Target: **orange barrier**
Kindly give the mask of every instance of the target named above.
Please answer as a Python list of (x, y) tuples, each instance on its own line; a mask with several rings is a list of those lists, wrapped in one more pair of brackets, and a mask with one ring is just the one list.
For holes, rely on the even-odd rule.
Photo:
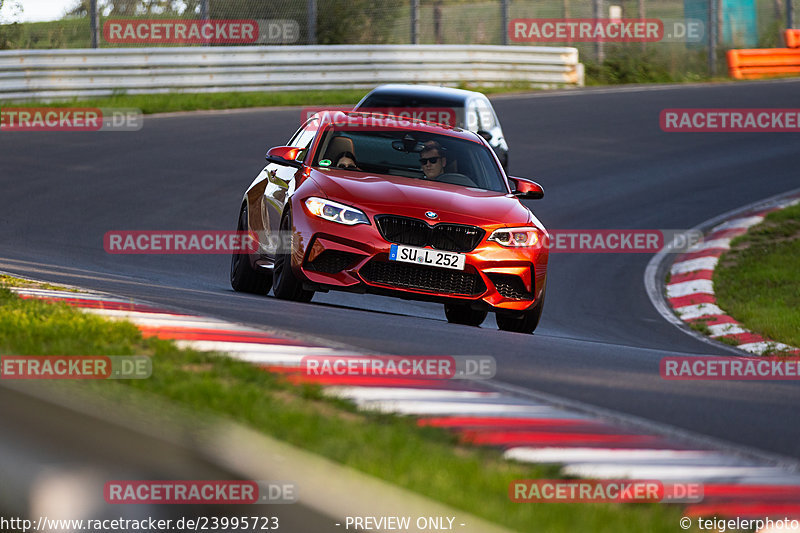
[(787, 29), (784, 34), (785, 36), (786, 46), (789, 48), (800, 48), (800, 29)]
[(731, 50), (727, 52), (730, 76), (736, 79), (750, 79), (785, 75), (800, 74), (800, 48), (774, 48), (770, 49), (749, 49)]

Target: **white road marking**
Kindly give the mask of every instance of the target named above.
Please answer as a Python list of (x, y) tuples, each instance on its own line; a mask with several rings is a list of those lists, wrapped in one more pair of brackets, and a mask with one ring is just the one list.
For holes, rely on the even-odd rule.
[(263, 331), (248, 327), (213, 319), (184, 315), (118, 310), (96, 309), (83, 309), (84, 312), (100, 315), (110, 319), (127, 320), (141, 326), (169, 328), (169, 327), (206, 329), (219, 330), (221, 335), (226, 331), (241, 332), (247, 332), (263, 334)]
[(556, 418), (563, 418), (563, 411), (549, 406), (524, 403), (509, 402), (505, 399), (498, 401), (479, 399), (475, 401), (465, 399), (460, 401), (410, 400), (355, 400), (356, 404), (361, 408), (383, 412), (411, 415), (456, 415), (467, 416), (472, 415), (493, 416), (497, 413), (520, 415), (533, 415), (537, 418), (545, 417)]
[(615, 449), (599, 448), (527, 447), (515, 447), (507, 450), (504, 454), (505, 458), (524, 462), (541, 463), (634, 462), (651, 461), (668, 459), (675, 460), (697, 459), (707, 457), (718, 452), (697, 450), (649, 449), (629, 449), (619, 448)]
[(733, 219), (714, 227), (711, 231), (711, 233), (724, 230), (733, 229), (747, 229), (763, 221), (764, 217), (762, 216), (757, 215), (753, 216), (743, 217)]
[(637, 479), (680, 480), (685, 481), (720, 480), (736, 481), (743, 478), (753, 477), (771, 479), (782, 478), (786, 480), (792, 479), (800, 483), (800, 477), (779, 467), (767, 466), (716, 466), (680, 465), (674, 466), (610, 464), (578, 464), (564, 467), (561, 472), (565, 475), (602, 479), (630, 478)]
[(305, 355), (278, 353), (273, 354), (252, 352), (243, 352), (239, 353), (227, 353), (226, 355), (234, 359), (258, 365), (283, 366), (295, 367), (300, 366)]
[(688, 320), (705, 316), (723, 315), (726, 313), (715, 304), (698, 304), (694, 305), (686, 306), (675, 309), (675, 310), (683, 320)]
[(729, 249), (730, 247), (731, 238), (722, 238), (718, 239), (715, 239), (704, 241), (691, 247), (686, 251), (689, 253), (697, 252), (712, 249), (717, 249), (721, 248), (725, 249)]
[(758, 342), (741, 344), (736, 347), (738, 348), (751, 353), (757, 354), (761, 354), (768, 350), (772, 351), (779, 350), (792, 350), (796, 348), (777, 342), (765, 342)]
[(502, 393), (443, 389), (392, 387), (350, 387), (332, 386), (326, 388), (324, 392), (327, 395), (359, 401), (378, 400), (408, 400), (447, 399), (480, 398), (500, 398)]
[(672, 275), (698, 271), (703, 270), (714, 270), (719, 260), (719, 257), (702, 257), (684, 261), (673, 264), (670, 271)]
[(344, 357), (351, 356), (356, 357), (355, 355), (347, 354), (331, 348), (287, 345), (239, 342), (196, 340), (176, 340), (175, 344), (181, 348), (188, 348), (203, 351), (214, 351), (232, 353), (249, 353), (307, 355), (334, 355)]
[(710, 332), (710, 337), (717, 337), (734, 334), (747, 333), (748, 331), (742, 328), (739, 324), (735, 323), (722, 323), (724, 324), (709, 325), (707, 326)]
[(714, 294), (713, 284), (712, 280), (700, 279), (671, 284), (666, 286), (668, 298), (674, 298), (686, 296), (694, 294)]
[(40, 289), (20, 287), (9, 287), (9, 289), (16, 293), (21, 295), (47, 299), (51, 298), (66, 299), (70, 299), (74, 300), (78, 299), (98, 301), (113, 303), (131, 303), (132, 300), (113, 297), (91, 293), (85, 293), (69, 291), (61, 291), (45, 289)]

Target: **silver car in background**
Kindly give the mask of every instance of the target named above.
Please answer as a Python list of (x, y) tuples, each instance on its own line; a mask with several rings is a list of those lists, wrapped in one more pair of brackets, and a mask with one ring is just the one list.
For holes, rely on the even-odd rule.
[(485, 138), (497, 155), (505, 171), (508, 172), (508, 147), (498, 118), (488, 98), (483, 93), (460, 89), (428, 85), (398, 84), (386, 84), (371, 90), (353, 109), (416, 108), (453, 108), (456, 113), (456, 122), (455, 126), (475, 132)]

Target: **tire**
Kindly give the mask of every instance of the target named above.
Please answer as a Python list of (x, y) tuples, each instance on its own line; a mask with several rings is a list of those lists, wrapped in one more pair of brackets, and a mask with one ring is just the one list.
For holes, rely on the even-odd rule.
[(532, 334), (538, 325), (542, 313), (544, 302), (544, 291), (539, 301), (531, 310), (516, 314), (506, 314), (497, 312), (495, 317), (497, 325), (500, 330), (519, 333)]
[(480, 326), (484, 321), (488, 314), (488, 310), (474, 310), (467, 304), (454, 304), (446, 303), (444, 306), (445, 314), (449, 323), (460, 324), (470, 326)]
[[(251, 266), (250, 261), (249, 254), (232, 253), (231, 262), (230, 277), (232, 288), (238, 292), (242, 292), (265, 295), (268, 293), (272, 285), (272, 274), (268, 272), (261, 272), (256, 270)], [(247, 231), (248, 226), (247, 222), (248, 214), (246, 203), (241, 209), (237, 226), (237, 231)]]
[[(291, 251), (288, 253), (279, 253), (276, 255), (275, 264), (273, 271), (273, 293), (277, 298), (285, 300), (301, 302), (310, 302), (314, 294), (314, 291), (305, 290), (302, 286), (302, 282), (295, 277), (291, 267)], [(280, 235), (286, 235), (291, 233), (293, 225), (291, 217), (291, 212), (287, 212), (281, 220), (280, 229)], [(294, 246), (292, 238), (292, 250)]]

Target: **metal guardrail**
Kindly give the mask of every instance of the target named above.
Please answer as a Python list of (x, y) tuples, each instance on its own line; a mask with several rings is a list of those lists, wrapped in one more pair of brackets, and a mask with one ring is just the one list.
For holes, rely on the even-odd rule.
[(330, 45), (332, 46), (180, 47), (137, 49), (85, 49), (0, 51), (0, 100), (42, 99), (176, 92), (263, 91), (322, 89), (370, 88), (382, 83), (409, 82), (455, 85), (462, 82), (486, 86), (521, 82), (541, 87), (584, 85), (584, 72), (575, 48), (559, 47), (457, 45)]

